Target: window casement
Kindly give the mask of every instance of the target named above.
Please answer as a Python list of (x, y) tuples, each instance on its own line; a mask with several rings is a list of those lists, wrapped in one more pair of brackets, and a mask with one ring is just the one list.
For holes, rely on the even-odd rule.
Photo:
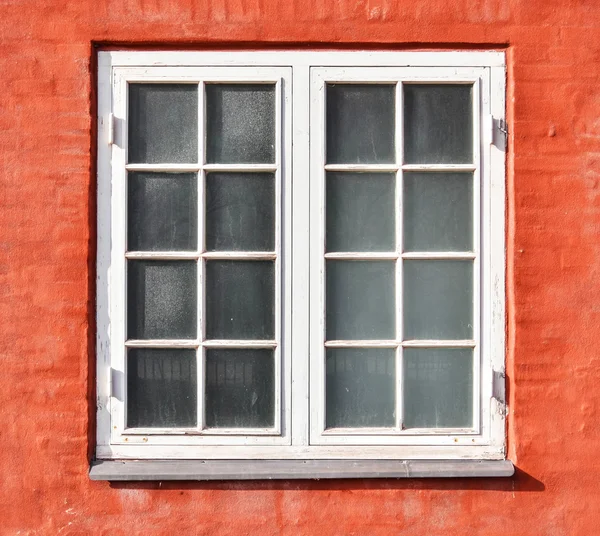
[(504, 346), (504, 140), (497, 126), (504, 120), (505, 58), (501, 52), (307, 52), (285, 51), (207, 52), (118, 52), (99, 52), (98, 85), (97, 460), (214, 460), (340, 463), (373, 460), (438, 460), (495, 460), (505, 459)]

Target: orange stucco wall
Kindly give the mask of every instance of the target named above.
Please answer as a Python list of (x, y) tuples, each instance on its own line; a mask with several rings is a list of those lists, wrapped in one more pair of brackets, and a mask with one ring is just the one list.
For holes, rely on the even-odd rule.
[[(511, 535), (600, 535), (600, 190), (600, 0), (2, 0), (0, 10), (0, 535), (27, 535), (290, 534), (423, 535), (446, 534)], [(255, 47), (506, 48), (508, 65), (508, 115), (511, 133), (507, 176), (508, 330), (507, 365), (511, 414), (508, 421), (509, 455), (519, 469), (514, 479), (494, 480), (308, 481), (192, 484), (150, 483), (113, 484), (89, 481), (87, 472), (94, 441), (94, 284), (95, 276), (94, 79), (96, 43), (129, 46), (192, 48)]]

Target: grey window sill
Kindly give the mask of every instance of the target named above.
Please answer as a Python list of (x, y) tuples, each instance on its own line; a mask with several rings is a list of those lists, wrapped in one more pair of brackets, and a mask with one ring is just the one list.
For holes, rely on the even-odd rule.
[(150, 460), (101, 460), (92, 462), (89, 473), (91, 480), (114, 481), (160, 481), (179, 480), (196, 481), (219, 480), (255, 480), (365, 478), (439, 478), (472, 477), (511, 477), (514, 473), (514, 465), (508, 460), (363, 460), (359, 461), (351, 460)]

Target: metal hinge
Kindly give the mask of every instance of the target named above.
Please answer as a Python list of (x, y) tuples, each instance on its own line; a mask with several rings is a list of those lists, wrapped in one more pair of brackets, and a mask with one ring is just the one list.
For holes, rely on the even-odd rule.
[(490, 145), (494, 144), (497, 140), (496, 131), (502, 133), (502, 141), (504, 146), (506, 145), (506, 141), (508, 138), (508, 127), (506, 121), (503, 119), (496, 119), (491, 115), (487, 115), (484, 119), (485, 126), (484, 131), (488, 139), (488, 144)]

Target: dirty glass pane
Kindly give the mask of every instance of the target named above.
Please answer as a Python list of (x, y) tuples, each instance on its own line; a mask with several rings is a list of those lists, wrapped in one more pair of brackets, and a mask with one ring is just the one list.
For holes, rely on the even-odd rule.
[(327, 84), (326, 105), (326, 159), (328, 164), (342, 164), (361, 163), (366, 164), (391, 163), (395, 162), (395, 85), (387, 84)]
[(208, 173), (206, 177), (206, 250), (211, 251), (273, 251), (275, 247), (275, 181), (273, 173)]
[(342, 173), (328, 172), (326, 180), (326, 248), (328, 252), (354, 252), (395, 251), (395, 175), (388, 173)]
[(431, 428), (464, 427), (468, 428), (473, 426), (473, 350), (469, 348), (429, 348), (425, 349), (408, 348), (404, 349), (404, 428)]
[(275, 102), (275, 84), (206, 84), (206, 109), (207, 127), (206, 150), (208, 163), (273, 163), (275, 159), (275, 123), (276, 119)]
[(206, 338), (211, 339), (262, 339), (273, 340), (275, 331), (275, 278), (274, 261), (206, 261)]
[(403, 178), (404, 183), (403, 208), (404, 251), (471, 251), (473, 247), (473, 173), (421, 173), (405, 172)]
[(395, 339), (395, 263), (388, 261), (332, 261), (326, 262), (326, 340), (350, 340)]
[(134, 172), (128, 174), (128, 251), (188, 251), (197, 249), (197, 176), (193, 173), (177, 174)]
[(197, 425), (197, 371), (195, 350), (181, 349), (154, 349), (142, 348), (127, 350), (127, 427), (191, 427)]
[(448, 164), (473, 163), (473, 127), (472, 104), (472, 86), (464, 84), (404, 84), (404, 161), (408, 164), (430, 164), (443, 163)]
[(395, 427), (395, 349), (327, 348), (326, 353), (326, 428), (345, 427)]
[(198, 86), (194, 84), (135, 84), (129, 84), (129, 110), (128, 159), (129, 163), (194, 163), (198, 161)]
[(205, 420), (207, 427), (212, 428), (230, 427), (235, 428), (274, 427), (275, 384), (274, 351), (269, 349), (207, 349), (206, 353)]
[(404, 265), (404, 339), (473, 339), (473, 261), (437, 260), (405, 260)]
[(127, 339), (192, 339), (196, 337), (196, 323), (197, 263), (193, 261), (130, 261), (127, 265)]

